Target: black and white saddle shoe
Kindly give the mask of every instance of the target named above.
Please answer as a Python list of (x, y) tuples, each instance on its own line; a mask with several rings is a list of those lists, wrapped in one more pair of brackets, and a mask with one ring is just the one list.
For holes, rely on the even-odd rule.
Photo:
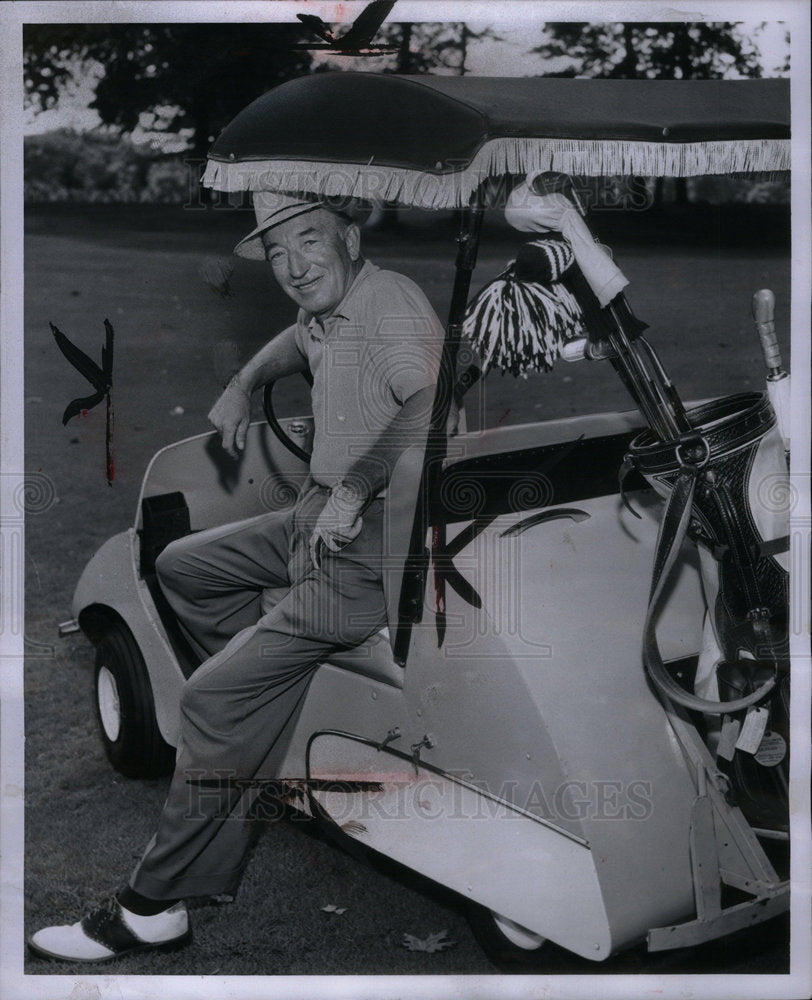
[(74, 924), (48, 927), (34, 933), (28, 941), (29, 950), (38, 957), (53, 960), (94, 963), (103, 962), (131, 953), (149, 950), (169, 951), (183, 946), (191, 940), (191, 932), (186, 905), (181, 901), (155, 916), (143, 916), (135, 914), (121, 906), (115, 897), (111, 897)]

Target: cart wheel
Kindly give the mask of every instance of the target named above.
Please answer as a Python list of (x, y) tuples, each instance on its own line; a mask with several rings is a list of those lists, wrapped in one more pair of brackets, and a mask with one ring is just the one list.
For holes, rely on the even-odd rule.
[(541, 971), (540, 967), (544, 960), (542, 956), (547, 939), (482, 906), (473, 905), (468, 910), (467, 917), (476, 940), (489, 959), (502, 971)]
[(175, 751), (163, 739), (156, 720), (152, 688), (143, 658), (131, 633), (122, 622), (107, 622), (97, 643), (95, 678), (96, 707), (106, 754), (115, 769), (125, 776), (135, 778), (155, 778), (170, 773), (174, 764)]

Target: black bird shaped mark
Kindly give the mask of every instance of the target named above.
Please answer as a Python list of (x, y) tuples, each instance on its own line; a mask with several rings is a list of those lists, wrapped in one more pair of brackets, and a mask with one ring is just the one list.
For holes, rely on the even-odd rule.
[(63, 412), (62, 422), (64, 426), (73, 417), (96, 406), (112, 388), (113, 351), (113, 329), (109, 321), (104, 319), (106, 341), (102, 349), (102, 364), (101, 368), (86, 354), (72, 343), (53, 323), (49, 324), (57, 344), (63, 354), (73, 367), (88, 380), (96, 391), (92, 396), (78, 398), (71, 401)]
[(112, 449), (113, 421), (111, 394), (113, 379), (113, 353), (114, 331), (109, 321), (105, 318), (104, 323), (106, 338), (101, 353), (101, 368), (79, 348), (72, 343), (53, 323), (49, 324), (59, 349), (73, 367), (89, 381), (95, 391), (92, 395), (73, 399), (67, 406), (62, 417), (62, 422), (65, 426), (70, 419), (93, 408), (106, 397), (107, 403), (106, 450), (106, 474), (108, 483), (112, 485), (114, 470)]
[(315, 15), (299, 13), (296, 16), (303, 24), (315, 34), (332, 45), (336, 40), (332, 32), (325, 23), (319, 16)]
[(396, 47), (383, 45), (371, 46), (373, 38), (396, 3), (382, 0), (375, 0), (369, 3), (344, 34), (337, 37), (319, 16), (308, 14), (296, 14), (297, 18), (311, 31), (323, 40), (324, 44), (305, 44), (292, 46), (297, 49), (314, 49), (329, 50), (338, 55), (376, 55), (396, 51)]

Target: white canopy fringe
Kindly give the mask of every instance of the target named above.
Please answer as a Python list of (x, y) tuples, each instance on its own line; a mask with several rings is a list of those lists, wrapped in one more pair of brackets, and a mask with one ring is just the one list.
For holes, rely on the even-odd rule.
[(576, 176), (605, 176), (622, 175), (687, 177), (714, 174), (777, 172), (790, 170), (790, 140), (732, 140), (680, 143), (630, 141), (521, 138), (494, 139), (484, 144), (465, 168), (443, 172), (441, 163), (435, 173), (376, 164), (373, 160), (364, 164), (307, 160), (265, 159), (222, 161), (209, 160), (203, 178), (204, 186), (227, 192), (269, 190), (308, 192), (330, 196), (359, 198), (371, 201), (396, 201), (402, 204), (435, 209), (463, 207), (485, 178), (505, 174), (525, 174), (552, 170)]

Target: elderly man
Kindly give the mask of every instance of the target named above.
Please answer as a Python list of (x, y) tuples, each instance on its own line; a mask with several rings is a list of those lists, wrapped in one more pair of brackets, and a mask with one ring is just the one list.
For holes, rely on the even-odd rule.
[[(184, 898), (234, 893), (250, 842), (244, 823), (228, 818), (239, 807), (240, 791), (232, 785), (190, 801), (189, 775), (253, 778), (298, 706), (318, 665), (334, 650), (356, 646), (386, 624), (381, 564), (383, 494), (398, 454), (428, 427), (439, 363), (442, 327), (421, 290), (407, 278), (363, 261), (358, 225), (314, 200), (259, 193), (255, 198), (257, 226), (234, 250), (243, 257), (268, 260), (279, 285), (300, 308), (296, 323), (265, 345), (232, 380), (209, 414), (227, 451), (236, 456), (244, 445), (252, 390), (285, 374), (309, 369), (313, 377), (314, 444), (309, 477), (292, 511), (277, 512), (188, 536), (167, 546), (157, 562), (162, 588), (204, 661), (186, 684), (181, 699), (182, 724), (176, 770), (156, 833), (124, 890), (74, 924), (43, 929), (32, 936), (28, 947), (41, 957), (97, 963), (134, 950), (176, 948), (191, 937)], [(283, 598), (266, 614), (260, 604), (264, 588), (288, 588)]]

